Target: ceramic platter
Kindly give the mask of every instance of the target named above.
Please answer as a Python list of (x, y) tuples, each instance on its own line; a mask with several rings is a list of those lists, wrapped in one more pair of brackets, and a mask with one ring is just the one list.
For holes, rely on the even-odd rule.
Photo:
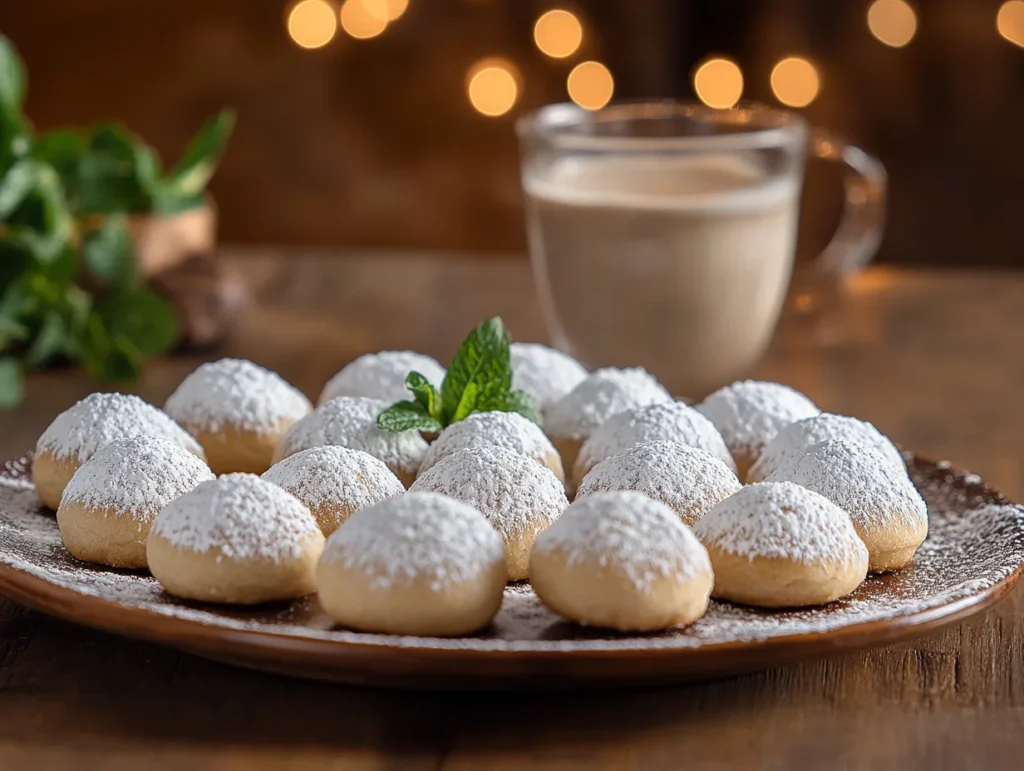
[(543, 607), (527, 584), (508, 587), (499, 616), (487, 631), (470, 638), (444, 639), (363, 634), (334, 628), (313, 597), (287, 604), (250, 608), (232, 608), (179, 601), (169, 597), (147, 573), (115, 570), (76, 561), (63, 548), (54, 515), (37, 504), (28, 458), (8, 463), (0, 472), (0, 593), (22, 604), (77, 623), (154, 642), (234, 664), (293, 676), (365, 685), (410, 688), (513, 688), (604, 687), (676, 683), (748, 672), (797, 660), (904, 640), (958, 622), (987, 608), (1008, 593), (1024, 570), (1024, 507), (1011, 504), (975, 475), (907, 455), (910, 474), (929, 505), (930, 534), (911, 568), (888, 575), (870, 577), (852, 597), (818, 609), (772, 612), (714, 602), (705, 617), (689, 628), (651, 635), (620, 635), (565, 623)]

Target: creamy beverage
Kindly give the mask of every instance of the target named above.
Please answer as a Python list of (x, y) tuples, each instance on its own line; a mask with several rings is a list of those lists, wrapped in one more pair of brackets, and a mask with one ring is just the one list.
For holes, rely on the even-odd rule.
[(802, 168), (797, 164), (769, 175), (755, 154), (646, 154), (568, 155), (545, 164), (529, 163), (524, 170), (530, 248), (542, 304), (555, 342), (589, 366), (643, 365), (675, 393), (697, 397), (746, 373), (768, 346), (787, 293), (795, 247)]

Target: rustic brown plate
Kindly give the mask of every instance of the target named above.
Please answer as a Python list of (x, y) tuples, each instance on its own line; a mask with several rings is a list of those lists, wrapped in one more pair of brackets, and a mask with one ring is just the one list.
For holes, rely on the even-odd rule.
[(389, 687), (498, 688), (609, 686), (674, 683), (748, 672), (799, 659), (889, 643), (953, 624), (990, 606), (1009, 592), (1024, 570), (1024, 507), (1010, 504), (975, 475), (908, 456), (911, 475), (930, 506), (930, 534), (911, 568), (889, 575), (870, 577), (852, 597), (817, 609), (773, 613), (714, 601), (705, 618), (685, 629), (653, 635), (619, 635), (566, 623), (544, 608), (527, 585), (508, 587), (500, 614), (485, 634), (456, 640), (363, 634), (334, 628), (314, 599), (257, 608), (231, 608), (182, 602), (165, 594), (149, 574), (103, 568), (74, 560), (64, 550), (53, 515), (39, 506), (31, 483), (29, 458), (7, 464), (0, 472), (0, 593), (38, 610), (93, 627), (157, 642), (226, 662), (301, 677)]

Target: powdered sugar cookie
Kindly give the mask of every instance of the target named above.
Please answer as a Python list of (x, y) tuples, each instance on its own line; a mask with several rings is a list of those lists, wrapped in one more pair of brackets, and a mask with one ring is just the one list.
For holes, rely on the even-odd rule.
[(637, 444), (600, 462), (584, 477), (576, 494), (576, 500), (601, 492), (632, 490), (641, 493), (670, 507), (686, 525), (693, 526), (706, 512), (742, 487), (734, 472), (723, 461), (704, 450), (670, 441), (658, 441)]
[(50, 508), (56, 510), (60, 503), (63, 490), (77, 469), (100, 449), (113, 441), (141, 436), (149, 436), (166, 439), (203, 458), (203, 449), (190, 435), (163, 412), (134, 395), (111, 393), (93, 393), (58, 415), (38, 440), (33, 460), (33, 480), (41, 501)]
[(220, 474), (235, 472), (263, 473), (271, 464), (274, 450), (281, 437), (295, 422), (308, 414), (313, 409), (308, 399), (278, 375), (247, 360), (228, 358), (202, 365), (185, 378), (164, 405), (166, 412), (199, 441), (214, 472)]
[(792, 422), (817, 415), (821, 412), (806, 396), (783, 384), (748, 380), (736, 382), (720, 389), (709, 396), (697, 407), (718, 429), (735, 460), (740, 480), (746, 480), (749, 470), (763, 449), (783, 427)]
[(567, 354), (547, 346), (535, 343), (512, 343), (510, 347), (510, 357), (513, 374), (513, 388), (524, 390), (534, 398), (543, 415), (557, 402), (583, 381), (587, 376), (587, 370), (578, 362)]
[(490, 623), (501, 605), (506, 573), (502, 539), (481, 513), (465, 503), (437, 494), (410, 492), (358, 512), (330, 538), (317, 570), (318, 595), (324, 610), (341, 625), (372, 632), (432, 636), (458, 636), (476, 631)]
[(62, 539), (69, 552), (78, 559), (123, 568), (146, 568), (146, 541), (152, 521), (164, 506), (204, 482), (214, 479), (213, 473), (198, 456), (167, 440), (146, 436), (139, 436), (130, 439), (114, 441), (101, 448), (77, 470), (64, 490), (56, 516)]
[(649, 631), (691, 623), (705, 614), (713, 581), (712, 569), (705, 549), (671, 509), (636, 492), (619, 491), (589, 495), (573, 503), (537, 540), (530, 560), (530, 580), (539, 598), (555, 612), (579, 623), (628, 631)]
[(456, 452), (444, 458), (422, 474), (410, 488), (410, 492), (435, 492), (460, 500), (479, 510), (504, 539), (509, 581), (527, 577), (530, 551), (537, 533), (553, 522), (568, 505), (563, 485), (550, 470), (528, 457), (507, 448), (496, 446), (481, 446)]
[(251, 604), (296, 598), (315, 590), (315, 567), (324, 546), (324, 537), (310, 511), (297, 498), (252, 474), (227, 474), (204, 483), (165, 506), (152, 523), (147, 543), (147, 558), (151, 572), (167, 592), (176, 596), (205, 602)]
[(412, 398), (405, 384), (407, 376), (412, 371), (419, 372), (440, 390), (446, 371), (434, 358), (412, 351), (383, 351), (362, 355), (348, 364), (332, 377), (325, 386), (317, 403), (322, 404), (339, 396), (358, 397), (367, 397), (384, 400), (389, 404)]
[(288, 457), (273, 466), (261, 476), (264, 480), (277, 485), (293, 495), (309, 508), (325, 536), (331, 535), (356, 511), (405, 493), (405, 487), (383, 462), (365, 452), (337, 446), (325, 446), (304, 450)]
[(855, 530), (848, 514), (826, 498), (808, 489), (789, 482), (769, 483), (748, 485), (709, 511), (695, 526), (695, 533), (707, 549), (715, 573), (714, 598), (763, 607), (792, 607), (824, 604), (849, 594), (863, 582), (867, 574), (868, 552)]

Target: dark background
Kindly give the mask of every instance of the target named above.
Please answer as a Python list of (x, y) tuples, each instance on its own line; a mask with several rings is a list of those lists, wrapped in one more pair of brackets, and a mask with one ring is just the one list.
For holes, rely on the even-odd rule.
[[(903, 263), (1024, 265), (1024, 49), (1001, 38), (995, 27), (1000, 0), (911, 0), (919, 21), (916, 37), (903, 49), (888, 48), (873, 37), (866, 24), (866, 0), (602, 0), (556, 3), (537, 0), (410, 0), (408, 11), (377, 38), (356, 41), (342, 33), (321, 50), (302, 50), (289, 39), (284, 22), (291, 3), (280, 0), (6, 0), (0, 4), (0, 30), (14, 41), (29, 64), (28, 111), (40, 128), (118, 118), (170, 156), (176, 154), (207, 115), (226, 103), (238, 107), (239, 125), (213, 189), (220, 211), (223, 242), (514, 250), (524, 248), (513, 121), (522, 111), (565, 98), (565, 77), (575, 62), (594, 58), (606, 63), (616, 79), (616, 98), (671, 96), (691, 98), (693, 65), (713, 52), (734, 58), (745, 74), (744, 97), (776, 104), (769, 85), (770, 68), (782, 57), (796, 53), (815, 62), (823, 78), (821, 94), (805, 111), (812, 122), (835, 129), (883, 159), (891, 178), (890, 221), (881, 259)], [(510, 114), (489, 119), (472, 110), (465, 93), (465, 73), (475, 60), (495, 54), (509, 58), (522, 72), (521, 96)], [(584, 47), (567, 61), (548, 59), (533, 46), (532, 25), (539, 14), (552, 7), (570, 8), (584, 20)], [(835, 216), (837, 189), (828, 172), (811, 169), (804, 227), (805, 251), (824, 240)]]

